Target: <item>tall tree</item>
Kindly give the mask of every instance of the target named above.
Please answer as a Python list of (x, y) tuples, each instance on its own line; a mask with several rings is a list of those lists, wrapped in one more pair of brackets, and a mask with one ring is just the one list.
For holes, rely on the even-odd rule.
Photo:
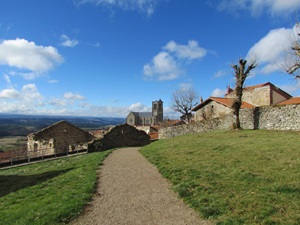
[(241, 129), (239, 114), (242, 103), (243, 88), (245, 80), (249, 75), (251, 70), (255, 68), (256, 66), (256, 61), (251, 62), (247, 67), (247, 60), (240, 58), (238, 64), (231, 65), (234, 70), (234, 74), (236, 82), (235, 86), (235, 97), (233, 105), (234, 112), (235, 118), (235, 126), (233, 126), (237, 129)]
[(173, 92), (171, 101), (171, 105), (174, 110), (175, 111), (180, 113), (187, 119), (188, 123), (190, 123), (191, 115), (192, 117), (191, 109), (198, 104), (198, 95), (193, 88), (189, 88), (187, 89), (180, 89)]
[(296, 26), (297, 30), (297, 34), (295, 35), (299, 36), (298, 38), (297, 36), (292, 44), (291, 51), (292, 49), (292, 55), (293, 55), (295, 60), (293, 64), (288, 67), (286, 71), (290, 74), (294, 76), (296, 78), (300, 79), (300, 45), (300, 23), (297, 23)]

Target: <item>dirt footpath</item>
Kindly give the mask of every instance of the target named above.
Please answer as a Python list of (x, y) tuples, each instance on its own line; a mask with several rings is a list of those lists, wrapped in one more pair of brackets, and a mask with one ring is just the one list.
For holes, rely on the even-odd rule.
[(104, 225), (119, 225), (117, 224), (135, 225), (139, 224), (144, 225), (174, 225), (195, 224), (199, 225), (211, 223), (200, 219), (198, 215), (191, 209), (186, 206), (183, 201), (178, 199), (177, 195), (169, 189), (171, 185), (160, 174), (157, 169), (144, 158), (138, 151), (139, 148), (123, 148), (115, 151), (105, 159), (104, 164), (101, 168), (99, 183), (97, 193), (90, 206), (88, 206), (84, 214), (72, 223), (74, 224), (91, 225), (91, 224)]

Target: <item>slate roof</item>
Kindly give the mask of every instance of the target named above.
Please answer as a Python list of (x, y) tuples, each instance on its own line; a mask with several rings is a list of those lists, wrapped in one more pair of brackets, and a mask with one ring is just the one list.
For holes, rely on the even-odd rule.
[(142, 118), (148, 117), (152, 117), (152, 112), (131, 112), (136, 116)]

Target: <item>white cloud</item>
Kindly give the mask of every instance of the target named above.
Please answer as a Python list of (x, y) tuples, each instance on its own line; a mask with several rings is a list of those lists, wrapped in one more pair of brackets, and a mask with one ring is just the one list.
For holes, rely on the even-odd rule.
[(10, 89), (5, 89), (0, 92), (0, 99), (11, 99), (19, 97), (19, 92), (16, 90), (12, 88), (8, 88)]
[(68, 101), (64, 100), (66, 99), (51, 98), (53, 99), (49, 100), (48, 104), (56, 106), (64, 106), (68, 105)]
[(23, 103), (27, 103), (30, 107), (31, 103), (33, 107), (35, 105), (42, 106), (43, 106), (43, 96), (40, 94), (38, 89), (35, 84), (28, 84), (23, 86), (21, 94), (21, 100)]
[(98, 42), (93, 43), (95, 44), (91, 44), (92, 47), (99, 48), (100, 47), (100, 43)]
[(296, 95), (295, 94), (299, 96), (300, 96), (300, 80), (295, 80), (297, 81), (290, 84), (284, 85), (276, 85), (280, 88), (288, 93), (292, 95)]
[(63, 58), (58, 52), (56, 48), (49, 46), (45, 47), (36, 45), (34, 42), (30, 42), (24, 39), (18, 39), (12, 40), (5, 40), (0, 43), (0, 65), (6, 65), (11, 67), (15, 67), (19, 69), (24, 69), (29, 70), (36, 73), (42, 73), (47, 71), (53, 68), (57, 64), (63, 63)]
[(5, 89), (3, 89), (0, 93), (0, 98), (12, 99), (18, 101), (18, 102), (27, 103), (30, 107), (30, 102), (41, 101), (43, 98), (39, 92), (35, 84), (26, 84), (28, 85), (24, 85), (20, 91), (17, 90), (13, 88)]
[(129, 106), (128, 110), (130, 111), (137, 112), (146, 112), (151, 111), (151, 109), (143, 104), (138, 102), (139, 103), (135, 103)]
[(37, 112), (38, 108), (44, 105), (43, 102), (43, 98), (41, 94), (39, 92), (35, 84), (28, 84), (23, 86), (21, 90), (17, 90), (12, 88), (8, 89), (5, 89), (0, 92), (0, 97), (4, 100), (0, 101), (0, 112), (17, 113), (28, 113), (28, 114), (32, 113)]
[(77, 94), (75, 94), (71, 92), (68, 92), (64, 94), (64, 98), (66, 99), (75, 100), (83, 100), (86, 98), (84, 96)]
[(151, 63), (144, 65), (143, 72), (146, 78), (156, 79), (160, 81), (168, 80), (172, 80), (177, 78), (184, 73), (184, 70), (180, 68), (186, 63), (189, 63), (195, 60), (199, 59), (203, 57), (207, 54), (207, 51), (199, 46), (197, 41), (189, 40), (187, 45), (182, 45), (178, 44), (174, 41), (171, 41), (161, 48), (164, 50), (160, 52), (155, 56), (153, 58)]
[(172, 41), (168, 42), (166, 46), (165, 46), (162, 48), (172, 53), (173, 53), (180, 59), (187, 60), (191, 60), (198, 59), (203, 57), (207, 54), (207, 50), (204, 49), (199, 46), (197, 41), (193, 40), (189, 40), (187, 45), (182, 45), (178, 44), (174, 41)]
[(124, 10), (136, 10), (145, 13), (149, 16), (153, 14), (154, 10), (155, 7), (158, 1), (159, 0), (75, 0), (75, 4), (78, 6), (83, 4), (87, 4), (87, 3), (105, 7), (109, 8), (114, 7), (120, 8)]
[(214, 74), (215, 79), (216, 78), (219, 78), (224, 76), (228, 74), (227, 73), (225, 70), (220, 70), (218, 71)]
[(22, 72), (18, 73), (15, 73), (21, 76), (25, 79), (28, 80), (32, 80), (37, 78), (41, 76), (41, 74), (39, 73), (31, 72), (25, 73), (21, 73)]
[[(73, 100), (83, 100), (84, 98), (83, 96), (69, 92), (64, 95), (64, 98), (53, 98), (48, 100), (43, 97), (34, 83), (32, 83), (23, 86), (20, 90), (18, 90), (11, 88), (0, 91), (0, 112), (14, 113), (37, 114), (55, 114), (74, 115), (78, 110), (78, 108), (82, 108)], [(88, 109), (84, 109), (87, 110), (81, 115), (89, 115)]]
[(252, 15), (256, 16), (262, 13), (262, 12), (266, 12), (272, 15), (272, 16), (279, 15), (284, 15), (290, 12), (296, 11), (300, 9), (300, 0), (220, 0), (222, 1), (218, 1), (217, 8), (221, 11), (229, 11), (234, 13), (240, 11), (250, 11)]
[(58, 83), (58, 80), (48, 80), (48, 83), (51, 84)]
[(226, 95), (227, 89), (223, 89), (223, 90), (217, 88), (217, 89), (214, 90), (211, 95), (213, 97), (224, 97), (225, 93)]
[(180, 83), (179, 86), (180, 86), (180, 90), (185, 91), (187, 91), (193, 89), (193, 84), (189, 83)]
[(11, 84), (11, 81), (9, 75), (5, 74), (4, 73), (3, 78), (8, 84)]
[(249, 50), (246, 58), (249, 60), (255, 60), (259, 63), (259, 67), (260, 73), (266, 74), (274, 72), (279, 70), (283, 70), (283, 67), (288, 66), (293, 63), (293, 59), (292, 54), (288, 54), (294, 41), (296, 37), (297, 39), (296, 30), (297, 28), (296, 25), (292, 28), (281, 28), (272, 30), (265, 36), (261, 39)]
[(60, 36), (60, 40), (62, 41), (61, 44), (62, 46), (67, 47), (74, 47), (79, 44), (78, 40), (74, 39), (70, 39), (68, 36), (63, 34), (63, 35)]
[(149, 64), (144, 65), (144, 75), (149, 78), (156, 78), (160, 81), (168, 80), (172, 80), (178, 78), (182, 73), (181, 69), (180, 69), (178, 64), (174, 58), (167, 52), (163, 52), (165, 51), (159, 53), (153, 58), (151, 63)]

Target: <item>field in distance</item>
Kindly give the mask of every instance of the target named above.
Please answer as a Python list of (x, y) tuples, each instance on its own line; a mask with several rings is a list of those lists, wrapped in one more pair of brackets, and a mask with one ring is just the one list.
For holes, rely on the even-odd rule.
[(26, 148), (27, 141), (27, 137), (25, 136), (9, 136), (5, 137), (0, 137), (0, 152), (4, 151), (17, 150), (21, 149)]

